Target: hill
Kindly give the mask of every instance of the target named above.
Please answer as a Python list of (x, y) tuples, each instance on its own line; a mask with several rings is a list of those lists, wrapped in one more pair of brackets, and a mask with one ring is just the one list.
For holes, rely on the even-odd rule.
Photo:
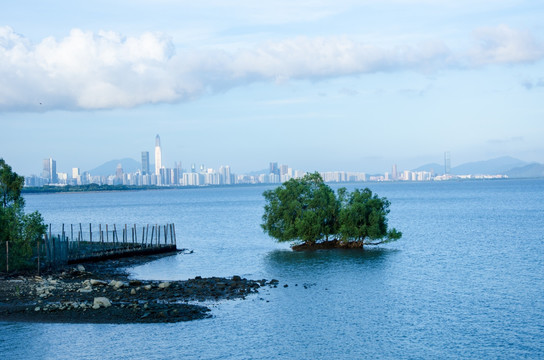
[(536, 163), (532, 163), (525, 166), (515, 168), (508, 171), (505, 173), (511, 178), (544, 178), (544, 164)]
[(88, 171), (92, 176), (107, 176), (116, 174), (117, 164), (121, 163), (123, 170), (123, 172), (128, 173), (135, 172), (141, 168), (141, 163), (133, 159), (129, 158), (122, 159), (118, 159), (109, 161), (95, 168)]
[(441, 165), (437, 163), (428, 163), (430, 164), (423, 165), (417, 168), (412, 170), (414, 172), (424, 171), (433, 173), (436, 175), (444, 174), (444, 165)]
[(516, 168), (525, 166), (527, 163), (521, 160), (514, 158), (506, 156), (484, 161), (472, 162), (463, 164), (455, 167), (451, 169), (451, 174), (462, 175), (473, 174), (471, 175), (486, 174), (493, 175), (500, 174), (504, 174), (510, 170)]

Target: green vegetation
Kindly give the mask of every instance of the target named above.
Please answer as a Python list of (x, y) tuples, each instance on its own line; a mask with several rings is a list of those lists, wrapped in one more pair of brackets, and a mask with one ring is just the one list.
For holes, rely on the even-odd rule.
[[(266, 201), (262, 227), (267, 234), (281, 242), (300, 242), (309, 246), (329, 241), (339, 246), (360, 247), (364, 245), (377, 245), (401, 239), (402, 233), (394, 229), (388, 230), (387, 216), (389, 212), (390, 202), (385, 198), (380, 198), (368, 188), (361, 190), (357, 189), (350, 193), (344, 188), (339, 188), (337, 197), (331, 188), (326, 184), (318, 173), (305, 175), (302, 179), (292, 179), (273, 190), (265, 191), (263, 195)], [(330, 241), (330, 236), (335, 239)]]
[(37, 241), (45, 234), (46, 227), (40, 214), (37, 211), (30, 214), (24, 214), (24, 200), (21, 196), (21, 192), (24, 182), (24, 178), (16, 173), (12, 171), (11, 167), (0, 157), (0, 255), (0, 270), (4, 271), (23, 269), (32, 265), (32, 250), (35, 246)]

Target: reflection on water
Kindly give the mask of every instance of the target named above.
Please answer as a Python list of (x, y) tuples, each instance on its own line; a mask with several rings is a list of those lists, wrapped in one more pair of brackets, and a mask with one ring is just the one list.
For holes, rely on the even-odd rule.
[(382, 266), (388, 256), (400, 250), (381, 248), (374, 248), (372, 249), (336, 249), (307, 251), (276, 250), (269, 253), (265, 256), (265, 262), (268, 267), (272, 268), (289, 269), (291, 270), (299, 268), (309, 271), (313, 268), (318, 268), (321, 270), (331, 267), (372, 266)]

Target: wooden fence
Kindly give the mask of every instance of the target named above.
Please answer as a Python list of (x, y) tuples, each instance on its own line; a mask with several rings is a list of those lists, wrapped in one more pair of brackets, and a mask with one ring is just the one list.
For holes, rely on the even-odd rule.
[(147, 225), (139, 227), (135, 224), (130, 226), (126, 224), (119, 227), (115, 224), (111, 225), (84, 225), (80, 223), (75, 226), (71, 223), (68, 227), (63, 224), (58, 233), (54, 233), (50, 224), (47, 233), (43, 240), (37, 244), (36, 256), (39, 263), (38, 267), (44, 266), (49, 267), (60, 265), (89, 261), (97, 261), (107, 259), (176, 251), (176, 234), (174, 224), (160, 225)]

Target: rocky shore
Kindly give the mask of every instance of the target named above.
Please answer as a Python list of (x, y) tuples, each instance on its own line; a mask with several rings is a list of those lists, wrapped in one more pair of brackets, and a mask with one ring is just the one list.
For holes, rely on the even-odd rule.
[(194, 320), (210, 317), (210, 309), (194, 302), (242, 299), (251, 294), (257, 293), (260, 287), (277, 287), (278, 280), (250, 280), (236, 276), (229, 278), (212, 277), (208, 278), (197, 277), (182, 281), (145, 281), (129, 279), (127, 274), (122, 268), (143, 260), (125, 260), (81, 265), (41, 276), (21, 276), (0, 278), (0, 321), (51, 322), (84, 323), (165, 323)]

